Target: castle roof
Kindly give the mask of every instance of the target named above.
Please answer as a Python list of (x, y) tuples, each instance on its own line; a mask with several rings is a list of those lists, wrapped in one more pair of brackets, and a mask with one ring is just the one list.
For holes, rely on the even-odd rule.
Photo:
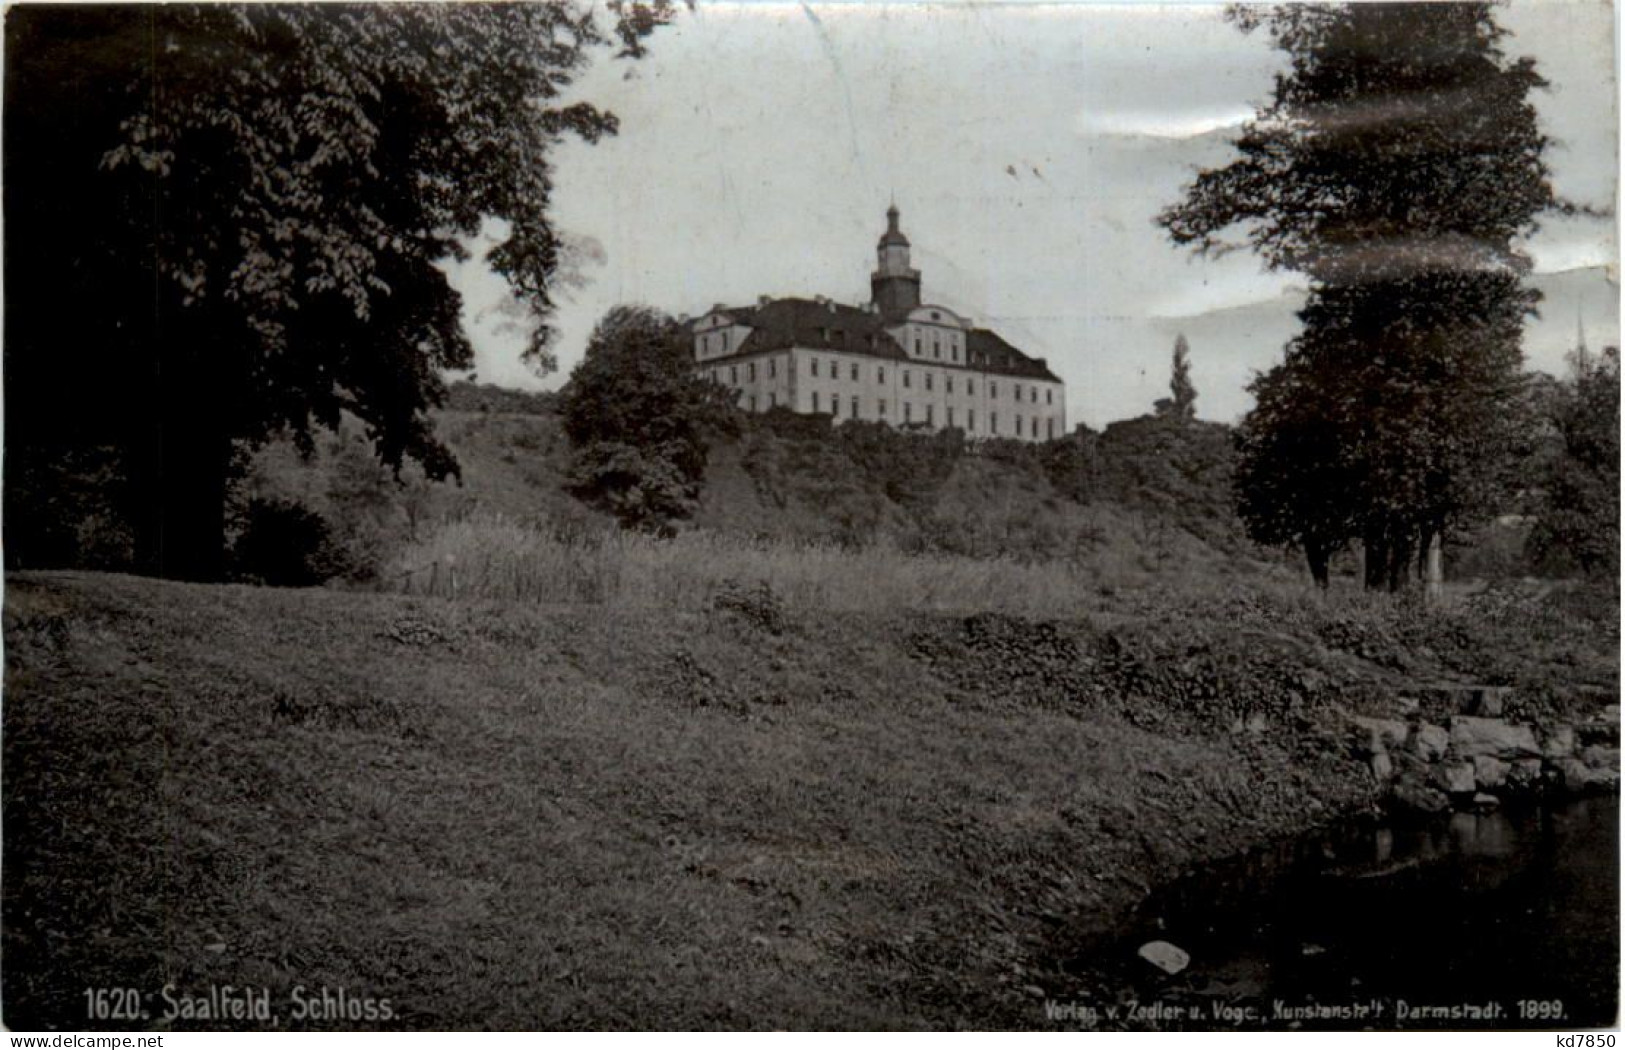
[(1016, 376), (1024, 376), (1056, 382), (1062, 382), (1048, 367), (1044, 359), (1033, 358), (1007, 343), (1002, 337), (987, 329), (971, 328), (967, 335), (967, 353), (972, 364), (987, 371)]
[(768, 300), (754, 307), (730, 308), (723, 311), (737, 323), (753, 329), (736, 352), (745, 354), (796, 347), (825, 348), (888, 358), (907, 359), (907, 354), (885, 329), (884, 320), (879, 314), (826, 300), (785, 298)]
[(936, 360), (914, 360), (886, 329), (890, 322), (879, 313), (826, 300), (787, 298), (766, 300), (753, 307), (715, 309), (752, 331), (729, 358), (794, 347), (842, 351), (902, 361), (1061, 382), (1043, 360), (1028, 356), (988, 329), (974, 328), (967, 330), (966, 361), (957, 364)]

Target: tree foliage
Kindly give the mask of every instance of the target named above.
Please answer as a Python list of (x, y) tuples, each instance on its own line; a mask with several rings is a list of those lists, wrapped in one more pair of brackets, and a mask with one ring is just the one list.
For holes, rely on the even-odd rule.
[(708, 456), (707, 430), (735, 431), (735, 409), (726, 389), (699, 377), (694, 368), (691, 339), (681, 325), (660, 312), (641, 306), (618, 306), (607, 313), (594, 330), (581, 363), (575, 369), (562, 399), (563, 428), (576, 449), (570, 484), (575, 494), (612, 512), (625, 526), (662, 532), (694, 513)]
[(386, 464), (416, 459), (438, 478), (456, 472), (455, 462), (433, 434), (425, 411), (444, 396), (441, 372), (471, 363), (457, 296), (439, 266), (489, 219), (500, 219), (506, 234), (488, 258), (533, 317), (529, 356), (540, 368), (552, 365), (545, 324), (562, 241), (550, 222), (553, 148), (568, 134), (590, 142), (617, 130), (614, 116), (565, 94), (596, 52), (637, 54), (642, 36), (670, 15), (668, 0), (613, 6), (608, 16), (562, 0), (539, 4), (123, 5), (22, 8), (7, 17), (7, 96), (8, 451), (48, 459), (64, 447), (111, 443), (127, 454), (141, 567), (174, 575), (209, 577), (221, 569), (223, 505), (234, 442), (256, 443), (285, 428), (308, 447), (313, 427), (336, 425), (342, 411), (360, 418)]
[(1358, 538), (1366, 555), (1367, 585), (1397, 587), (1430, 545), (1493, 505), (1511, 444), (1520, 381), (1522, 325), (1538, 297), (1525, 283), (1530, 263), (1519, 246), (1546, 209), (1559, 208), (1542, 155), (1548, 146), (1528, 96), (1544, 84), (1530, 59), (1508, 60), (1489, 3), (1392, 3), (1238, 8), (1234, 16), (1244, 30), (1264, 29), (1289, 61), (1269, 103), (1242, 129), (1231, 164), (1201, 174), (1159, 219), (1175, 242), (1212, 255), (1247, 246), (1272, 269), (1298, 271), (1310, 280), (1301, 333), (1288, 344), (1285, 361), (1253, 385), (1259, 406), (1242, 429), (1237, 498), (1251, 533), (1261, 541), (1303, 545), (1313, 566), (1329, 551)]
[(1548, 460), (1538, 479), (1539, 488), (1535, 522), (1528, 541), (1530, 553), (1539, 564), (1567, 563), (1589, 575), (1617, 576), (1619, 560), (1620, 449), (1620, 382), (1618, 349), (1611, 346), (1595, 357), (1581, 350), (1572, 357), (1570, 375), (1559, 391), (1551, 415), (1560, 439), (1557, 454)]
[(1170, 384), (1170, 398), (1158, 400), (1154, 405), (1157, 415), (1180, 420), (1194, 419), (1197, 393), (1190, 377), (1189, 358), (1189, 344), (1184, 334), (1180, 333), (1176, 338), (1173, 351)]

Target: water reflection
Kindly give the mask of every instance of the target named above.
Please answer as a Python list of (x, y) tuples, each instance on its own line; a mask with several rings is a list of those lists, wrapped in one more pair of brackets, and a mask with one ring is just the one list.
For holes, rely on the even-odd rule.
[[(1388, 1020), (1373, 1026), (1506, 1027), (1596, 1026), (1614, 1023), (1618, 989), (1618, 806), (1616, 798), (1595, 798), (1543, 809), (1457, 813), (1440, 822), (1354, 825), (1261, 850), (1171, 884), (1147, 901), (1123, 945), (1164, 937), (1193, 954), (1190, 969), (1172, 978), (1128, 966), (1125, 972), (1147, 997), (1310, 1002), (1504, 1003), (1498, 1020)], [(1561, 999), (1565, 1005), (1562, 1021), (1518, 1017), (1519, 1001)]]

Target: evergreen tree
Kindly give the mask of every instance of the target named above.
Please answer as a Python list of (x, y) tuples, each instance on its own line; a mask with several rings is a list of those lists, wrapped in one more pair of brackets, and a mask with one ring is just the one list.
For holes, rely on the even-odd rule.
[(1234, 9), (1243, 31), (1263, 29), (1290, 60), (1268, 105), (1242, 129), (1231, 164), (1202, 173), (1160, 220), (1175, 242), (1211, 255), (1239, 246), (1225, 237), (1236, 230), (1269, 267), (1303, 273), (1310, 284), (1300, 334), (1287, 345), (1285, 361), (1254, 386), (1261, 405), (1243, 428), (1238, 496), (1241, 511), (1255, 539), (1326, 551), (1358, 538), (1364, 546), (1368, 586), (1399, 588), (1431, 545), (1493, 504), (1499, 490), (1498, 468), (1514, 441), (1522, 324), (1537, 302), (1518, 240), (1532, 232), (1542, 211), (1558, 206), (1542, 158), (1547, 146), (1528, 95), (1545, 84), (1529, 59), (1508, 60), (1490, 3), (1357, 3)]
[(1189, 344), (1184, 334), (1180, 333), (1176, 338), (1173, 352), (1170, 385), (1171, 398), (1158, 400), (1155, 407), (1158, 415), (1170, 416), (1179, 420), (1193, 419), (1195, 414), (1196, 391), (1190, 378), (1189, 361)]

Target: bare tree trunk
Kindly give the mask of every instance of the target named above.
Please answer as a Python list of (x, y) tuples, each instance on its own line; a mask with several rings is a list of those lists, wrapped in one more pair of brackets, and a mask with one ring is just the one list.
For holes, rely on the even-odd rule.
[(1364, 584), (1367, 590), (1379, 590), (1385, 586), (1389, 553), (1388, 543), (1381, 529), (1375, 526), (1367, 526), (1363, 539), (1364, 574)]
[(1418, 573), (1423, 583), (1425, 601), (1430, 605), (1437, 605), (1442, 598), (1443, 592), (1442, 532), (1438, 530), (1431, 530), (1423, 535), (1420, 556), (1418, 560)]
[(1310, 572), (1316, 586), (1322, 591), (1329, 589), (1329, 551), (1322, 543), (1307, 539), (1302, 544)]

